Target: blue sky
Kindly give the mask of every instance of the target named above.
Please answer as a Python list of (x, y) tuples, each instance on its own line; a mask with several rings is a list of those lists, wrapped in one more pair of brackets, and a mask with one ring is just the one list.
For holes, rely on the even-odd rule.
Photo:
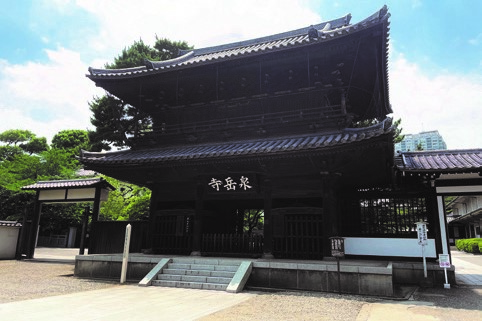
[(103, 95), (102, 91), (85, 77), (89, 66), (101, 67), (120, 53), (123, 48), (142, 38), (146, 43), (153, 44), (156, 35), (174, 40), (186, 40), (197, 48), (268, 35), (310, 25), (352, 13), (352, 22), (360, 21), (378, 10), (386, 3), (391, 14), (390, 49), (390, 98), (395, 118), (401, 118), (405, 134), (438, 129), (451, 149), (482, 148), (482, 115), (479, 111), (482, 106), (482, 25), (478, 16), (482, 10), (482, 1), (416, 0), (383, 1), (371, 0), (330, 1), (300, 0), (229, 1), (213, 0), (153, 1), (141, 0), (22, 0), (12, 1), (0, 0), (3, 11), (0, 20), (0, 122), (0, 132), (14, 128), (30, 129), (39, 136), (51, 137), (60, 130), (73, 128), (82, 129), (91, 128), (88, 102), (96, 95)]

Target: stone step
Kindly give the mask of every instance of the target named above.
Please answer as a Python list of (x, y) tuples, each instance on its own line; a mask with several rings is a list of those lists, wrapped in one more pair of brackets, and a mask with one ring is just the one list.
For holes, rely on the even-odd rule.
[(173, 269), (167, 268), (169, 269), (164, 269), (159, 275), (163, 274), (176, 275), (189, 275), (196, 276), (215, 277), (219, 277), (230, 278), (234, 277), (235, 273), (235, 272), (227, 271), (223, 271), (201, 270), (191, 270), (177, 269)]
[(229, 285), (227, 284), (210, 283), (194, 282), (176, 281), (158, 280), (154, 280), (153, 282), (152, 280), (152, 285), (156, 286), (171, 287), (186, 288), (197, 289), (214, 290), (225, 291)]
[(157, 278), (159, 280), (171, 281), (194, 282), (204, 283), (223, 284), (229, 284), (233, 278), (215, 277), (200, 276), (184, 275), (161, 274), (159, 274)]

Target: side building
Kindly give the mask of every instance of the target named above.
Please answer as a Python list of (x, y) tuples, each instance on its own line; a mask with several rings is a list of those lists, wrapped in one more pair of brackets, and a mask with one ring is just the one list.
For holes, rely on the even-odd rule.
[(395, 143), (395, 152), (404, 152), (417, 151), (420, 145), (422, 150), (428, 150), (426, 151), (435, 150), (446, 150), (447, 146), (443, 138), (436, 129), (432, 131), (421, 132), (417, 134), (406, 134), (403, 140), (399, 143)]

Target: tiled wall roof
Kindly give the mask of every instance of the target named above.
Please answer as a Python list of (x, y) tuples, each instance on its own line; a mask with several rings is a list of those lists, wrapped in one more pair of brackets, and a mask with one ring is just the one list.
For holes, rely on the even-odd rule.
[(105, 184), (110, 187), (112, 187), (106, 181), (101, 178), (93, 178), (91, 179), (86, 179), (64, 180), (44, 181), (40, 181), (33, 184), (22, 187), (23, 190), (34, 190), (51, 189), (74, 188), (90, 187), (94, 187), (100, 184)]
[(397, 156), (395, 162), (399, 170), (404, 171), (417, 171), (421, 172), (426, 171), (451, 172), (465, 172), (470, 171), (477, 172), (482, 170), (482, 149), (469, 149), (465, 150), (449, 150), (431, 151), (409, 152), (404, 152)]

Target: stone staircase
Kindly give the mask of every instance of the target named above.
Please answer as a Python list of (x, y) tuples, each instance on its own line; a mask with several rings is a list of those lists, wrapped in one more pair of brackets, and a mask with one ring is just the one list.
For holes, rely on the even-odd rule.
[(252, 268), (252, 262), (246, 261), (225, 259), (212, 259), (183, 257), (181, 258), (163, 259), (138, 285), (145, 285), (212, 290), (226, 291), (235, 293), (241, 291), (251, 272)]

